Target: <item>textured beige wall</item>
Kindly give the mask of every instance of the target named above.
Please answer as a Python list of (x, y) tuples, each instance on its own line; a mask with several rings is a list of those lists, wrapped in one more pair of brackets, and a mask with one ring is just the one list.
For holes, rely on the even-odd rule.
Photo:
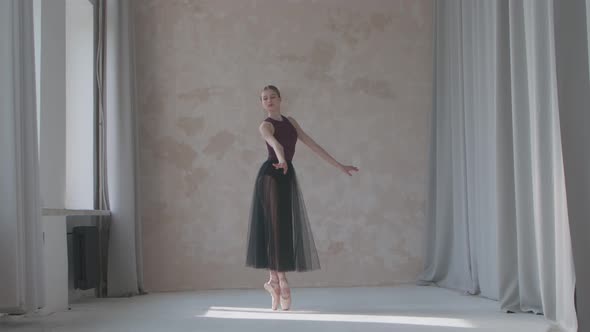
[(255, 175), (266, 156), (266, 148), (258, 132), (258, 125), (265, 115), (258, 102), (260, 87), (270, 83), (278, 85), (283, 95), (283, 113), (294, 116), (306, 131), (340, 161), (358, 166), (362, 171), (350, 179), (316, 156), (304, 145), (298, 144), (294, 164), (298, 172), (322, 266), (320, 271), (289, 275), (293, 286), (381, 285), (414, 280), (422, 263), (432, 82), (432, 0), (317, 0), (213, 0), (209, 1), (137, 0), (135, 4), (138, 93), (140, 117), (141, 173), (145, 282), (146, 288), (153, 291), (249, 287), (261, 287), (268, 274), (244, 266), (249, 210)]

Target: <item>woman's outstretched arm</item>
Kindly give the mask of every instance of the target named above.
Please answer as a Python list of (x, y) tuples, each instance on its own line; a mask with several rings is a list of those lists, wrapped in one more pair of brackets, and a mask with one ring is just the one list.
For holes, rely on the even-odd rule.
[(289, 121), (293, 124), (297, 131), (299, 141), (300, 140), (323, 159), (332, 165), (348, 175), (351, 176), (353, 171), (357, 172), (359, 169), (353, 166), (344, 165), (340, 163), (336, 160), (326, 151), (308, 135), (302, 129), (294, 118), (288, 117)]
[(288, 166), (285, 159), (284, 154), (284, 148), (273, 135), (274, 133), (274, 128), (271, 123), (265, 121), (260, 125), (259, 130), (263, 138), (273, 149), (278, 159), (278, 164), (272, 164), (277, 169), (282, 168), (285, 175), (288, 170)]

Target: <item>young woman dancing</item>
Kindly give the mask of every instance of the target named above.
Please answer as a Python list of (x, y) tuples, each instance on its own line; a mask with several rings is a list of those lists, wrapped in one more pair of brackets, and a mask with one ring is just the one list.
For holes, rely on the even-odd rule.
[(320, 265), (304, 202), (292, 162), (297, 140), (299, 140), (330, 164), (349, 176), (358, 171), (357, 167), (344, 165), (337, 161), (300, 128), (298, 123), (291, 117), (286, 117), (281, 114), (281, 96), (278, 87), (270, 85), (263, 88), (261, 95), (261, 103), (268, 116), (260, 125), (259, 130), (267, 146), (268, 158), (262, 165), (256, 178), (251, 210), (246, 265), (255, 268), (269, 269), (270, 278), (264, 285), (265, 290), (269, 292), (272, 299), (271, 308), (275, 311), (280, 303), (283, 310), (289, 310), (291, 306), (291, 294), (285, 272), (294, 271), (301, 272), (319, 269)]

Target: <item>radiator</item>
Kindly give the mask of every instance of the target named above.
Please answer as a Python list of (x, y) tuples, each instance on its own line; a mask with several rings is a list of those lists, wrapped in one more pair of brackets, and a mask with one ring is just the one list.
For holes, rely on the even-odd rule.
[(72, 229), (72, 238), (74, 288), (84, 290), (98, 287), (99, 271), (98, 273), (99, 264), (98, 229), (96, 226), (77, 226)]

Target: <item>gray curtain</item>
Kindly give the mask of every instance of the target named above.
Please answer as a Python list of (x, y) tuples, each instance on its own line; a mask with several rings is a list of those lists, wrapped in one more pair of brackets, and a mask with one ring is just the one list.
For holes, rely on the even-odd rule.
[(590, 286), (587, 281), (590, 280), (590, 265), (586, 254), (590, 251), (590, 180), (590, 149), (588, 145), (590, 138), (590, 27), (588, 20), (590, 16), (590, 0), (582, 1), (555, 1), (555, 33), (558, 92), (564, 165), (566, 178), (566, 188), (568, 211), (572, 237), (577, 282), (576, 286), (578, 321), (578, 331), (590, 331)]
[[(575, 278), (570, 230), (572, 205), (577, 205), (569, 196), (571, 187), (566, 190), (568, 171), (568, 155), (577, 155), (581, 148), (569, 153), (569, 144), (580, 145), (581, 134), (572, 138), (562, 137), (562, 118), (567, 108), (588, 112), (588, 107), (573, 101), (564, 104), (561, 97), (565, 82), (581, 72), (587, 78), (587, 45), (583, 43), (586, 65), (577, 72), (563, 70), (560, 45), (560, 7), (565, 2), (548, 0), (502, 1), (476, 1), (449, 0), (435, 2), (435, 89), (429, 219), (429, 237), (425, 269), (420, 278), (420, 283), (432, 283), (496, 299), (503, 311), (525, 311), (541, 313), (567, 331), (575, 331), (577, 327), (574, 299)], [(571, 121), (584, 118), (569, 111)], [(586, 27), (586, 16), (579, 18)]]
[(0, 156), (0, 236), (0, 265), (3, 269), (0, 273), (0, 312), (20, 313), (34, 311), (45, 305), (43, 242), (40, 199), (37, 121), (33, 23), (33, 0), (9, 0), (0, 2)]
[(496, 46), (494, 40), (496, 33), (493, 23), (494, 19), (494, 2), (474, 2), (445, 1), (436, 3), (435, 41), (434, 112), (431, 152), (431, 177), (428, 219), (432, 222), (430, 226), (425, 270), (420, 279), (424, 282), (435, 282), (442, 286), (498, 299), (497, 277), (496, 204), (496, 173), (491, 161), (496, 160), (495, 81), (490, 79), (495, 64), (482, 54), (492, 54)]
[(127, 296), (143, 293), (141, 229), (138, 202), (138, 159), (136, 122), (133, 23), (132, 1), (99, 0), (99, 53), (97, 57), (99, 76), (99, 91), (101, 128), (100, 145), (101, 160), (99, 193), (101, 208), (111, 210), (111, 215), (107, 276), (107, 296)]

